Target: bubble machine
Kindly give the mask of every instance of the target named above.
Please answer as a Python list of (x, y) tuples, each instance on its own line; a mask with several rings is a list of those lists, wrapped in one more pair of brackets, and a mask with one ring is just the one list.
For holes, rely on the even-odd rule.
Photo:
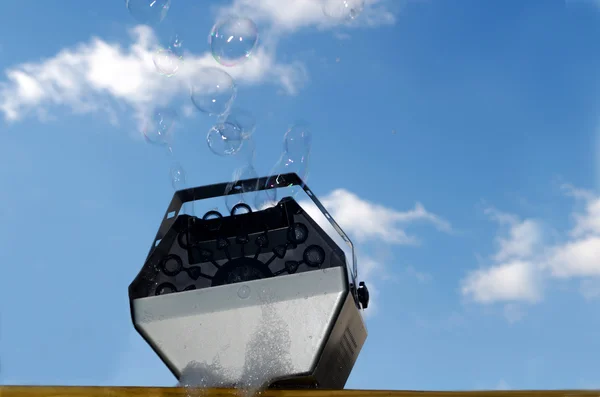
[[(292, 197), (284, 197), (273, 207), (255, 211), (243, 203), (236, 205), (227, 217), (213, 210), (199, 217), (181, 213), (184, 203), (213, 198), (238, 191), (224, 183), (177, 191), (170, 203), (143, 267), (129, 287), (130, 309), (135, 328), (180, 381), (188, 371), (197, 371), (203, 387), (238, 387), (252, 377), (273, 388), (313, 388), (340, 389), (344, 387), (367, 336), (361, 311), (368, 307), (369, 295), (365, 282), (356, 283), (357, 267), (352, 243), (310, 190), (295, 173), (278, 176), (280, 186), (302, 188), (349, 248), (351, 259)], [(254, 185), (259, 190), (269, 190), (265, 185), (268, 177), (236, 182), (243, 186)]]

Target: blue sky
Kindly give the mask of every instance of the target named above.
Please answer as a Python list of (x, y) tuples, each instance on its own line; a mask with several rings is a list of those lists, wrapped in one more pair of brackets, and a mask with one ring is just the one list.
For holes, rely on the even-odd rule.
[[(217, 17), (230, 13), (251, 17), (259, 27), (261, 44), (247, 64), (228, 70), (240, 86), (235, 104), (252, 112), (257, 119), (255, 168), (264, 176), (278, 159), (286, 126), (300, 119), (310, 123), (313, 133), (309, 185), (359, 246), (359, 272), (376, 293), (367, 319), (370, 334), (347, 388), (389, 389), (598, 388), (600, 306), (600, 231), (599, 154), (600, 10), (595, 1), (420, 1), (372, 0), (354, 24), (341, 25), (325, 18), (315, 0), (278, 1), (248, 0), (198, 2), (175, 0), (166, 20), (155, 30), (136, 25), (121, 1), (103, 2), (62, 1), (60, 8), (50, 2), (23, 0), (5, 4), (0, 17), (0, 126), (2, 135), (0, 181), (0, 245), (3, 287), (0, 291), (0, 384), (90, 384), (173, 385), (174, 379), (130, 326), (127, 287), (141, 267), (172, 192), (168, 176), (171, 161), (162, 149), (146, 144), (139, 133), (140, 119), (152, 106), (170, 106), (181, 115), (175, 130), (174, 155), (187, 171), (189, 184), (198, 185), (227, 180), (239, 163), (212, 155), (203, 140), (214, 119), (191, 110), (183, 81), (203, 66), (217, 65), (207, 53), (207, 36)], [(155, 74), (149, 57), (156, 44), (176, 32), (184, 40), (185, 68), (171, 80)]]

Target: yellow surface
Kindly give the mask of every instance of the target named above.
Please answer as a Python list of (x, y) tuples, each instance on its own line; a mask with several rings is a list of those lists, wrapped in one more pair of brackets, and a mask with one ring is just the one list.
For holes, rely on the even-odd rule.
[[(466, 391), (446, 392), (424, 391), (378, 391), (344, 390), (335, 391), (319, 390), (300, 390), (296, 391), (280, 390), (268, 390), (261, 393), (261, 397), (366, 397), (370, 396), (377, 397), (461, 397), (537, 397), (548, 396), (552, 397), (573, 396), (591, 396), (600, 397), (600, 391), (585, 390), (539, 391)], [(45, 386), (0, 386), (0, 397), (38, 397), (42, 396), (57, 397), (81, 397), (85, 396), (98, 397), (112, 396), (117, 397), (188, 397), (188, 391), (183, 388), (156, 388), (134, 387), (67, 387)], [(208, 389), (193, 393), (190, 397), (228, 397), (237, 396), (236, 390), (222, 389)]]

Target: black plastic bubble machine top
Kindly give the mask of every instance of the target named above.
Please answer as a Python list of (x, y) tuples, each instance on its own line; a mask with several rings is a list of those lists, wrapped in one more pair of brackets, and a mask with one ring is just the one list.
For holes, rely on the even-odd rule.
[[(367, 336), (361, 310), (367, 308), (369, 298), (365, 283), (356, 283), (356, 264), (352, 243), (314, 195), (296, 174), (287, 174), (277, 178), (288, 186), (300, 185), (351, 250), (352, 260), (292, 197), (284, 197), (275, 206), (253, 212), (247, 204), (237, 204), (227, 217), (213, 210), (200, 217), (179, 213), (185, 203), (217, 197), (238, 191), (225, 183), (176, 191), (143, 267), (129, 287), (130, 309), (135, 328), (180, 381), (192, 366), (219, 373), (206, 375), (202, 385), (209, 387), (236, 387), (248, 376), (265, 376), (270, 387), (343, 389)], [(257, 190), (267, 190), (265, 178), (237, 182), (237, 184), (258, 186)]]

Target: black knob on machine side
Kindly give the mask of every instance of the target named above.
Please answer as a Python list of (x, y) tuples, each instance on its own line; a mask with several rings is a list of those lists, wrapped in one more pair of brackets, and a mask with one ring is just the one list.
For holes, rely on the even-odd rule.
[(369, 292), (365, 282), (360, 282), (357, 291), (359, 303), (360, 303), (363, 309), (365, 309), (368, 307), (369, 299)]

